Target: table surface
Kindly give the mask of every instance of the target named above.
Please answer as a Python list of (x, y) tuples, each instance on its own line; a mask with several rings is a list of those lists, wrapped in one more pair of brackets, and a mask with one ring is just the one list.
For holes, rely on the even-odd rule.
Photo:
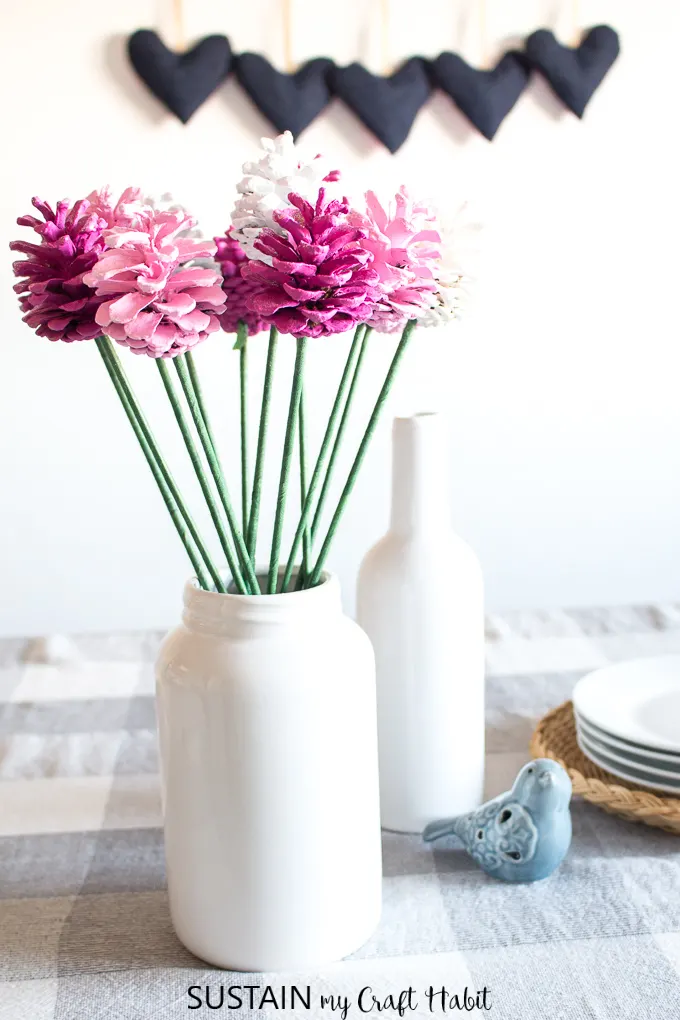
[[(0, 1020), (129, 1020), (186, 1016), (189, 986), (210, 986), (215, 1005), (221, 985), (268, 985), (311, 985), (312, 1010), (229, 1009), (228, 1016), (341, 1016), (319, 1006), (321, 994), (348, 997), (350, 1018), (360, 1016), (358, 993), (369, 984), (379, 999), (413, 987), (409, 1016), (455, 1015), (455, 1011), (431, 1013), (424, 990), (445, 986), (451, 995), (487, 989), (491, 1020), (598, 1020), (680, 1018), (680, 838), (611, 817), (580, 801), (573, 802), (574, 839), (568, 859), (551, 878), (531, 886), (508, 886), (484, 876), (454, 844), (426, 846), (416, 837), (384, 834), (384, 906), (381, 926), (370, 942), (352, 958), (309, 975), (230, 975), (204, 966), (179, 945), (170, 923), (165, 885), (153, 698), (152, 662), (158, 635), (76, 639), (81, 661), (67, 665), (20, 664), (18, 643), (0, 643)], [(569, 696), (576, 679), (594, 667), (640, 656), (680, 652), (680, 606), (515, 614), (487, 619), (487, 772), (489, 796), (506, 789), (524, 760), (535, 719)], [(398, 1016), (396, 1010), (367, 1015)]]

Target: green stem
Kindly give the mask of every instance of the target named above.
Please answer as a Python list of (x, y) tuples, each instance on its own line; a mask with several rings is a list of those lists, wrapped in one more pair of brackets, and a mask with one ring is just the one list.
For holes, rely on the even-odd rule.
[[(304, 385), (300, 393), (298, 417), (299, 453), (300, 487), (300, 498), (301, 514), (304, 514), (307, 496), (307, 474), (306, 451), (305, 406)], [(310, 539), (309, 528), (305, 525), (302, 538), (303, 548), (302, 571), (306, 576), (309, 569), (310, 547)], [(282, 586), (282, 591), (286, 590), (288, 582), (284, 579)]]
[(239, 353), (240, 397), (240, 429), (241, 451), (241, 494), (242, 528), (243, 534), (247, 535), (248, 523), (248, 439), (247, 416), (247, 350), (248, 328), (245, 323), (239, 321), (236, 344)]
[(258, 437), (251, 503), (247, 535), (247, 546), (251, 562), (255, 566), (259, 517), (266, 445), (273, 381), (273, 377), (278, 337), (278, 330), (272, 325), (270, 332), (259, 425)]
[(381, 414), (394, 381), (398, 369), (416, 324), (416, 320), (410, 320), (405, 327), (375, 405), (331, 522), (307, 586), (312, 587), (319, 582), (330, 547), (352, 491)]
[(178, 356), (173, 361), (202, 446), (223, 507), (226, 514), (241, 570), (250, 594), (260, 594), (260, 590), (233, 507), (219, 459), (216, 450), (213, 436), (202, 414), (183, 356)]
[(214, 496), (192, 437), (177, 394), (174, 388), (165, 359), (157, 358), (156, 363), (185, 445), (193, 466), (230, 569), (235, 584), (241, 594), (249, 594), (245, 585), (236, 560)]
[(317, 532), (330, 486), (338, 454), (341, 447), (347, 425), (362, 364), (367, 347), (367, 341), (372, 331), (369, 326), (364, 333), (342, 415), (319, 497), (311, 528), (311, 536), (313, 541)]
[[(220, 474), (223, 475), (223, 471), (217, 445), (204, 398), (197, 369), (191, 351), (187, 351), (182, 357), (188, 369), (190, 386), (190, 391), (196, 407), (189, 406), (192, 410), (192, 418), (195, 410), (199, 413), (203, 423), (217, 463)], [(188, 401), (187, 390), (189, 386), (182, 384)], [(177, 360), (174, 364), (177, 368)]]
[(201, 587), (210, 591), (210, 581), (205, 569), (206, 565), (212, 577), (217, 591), (225, 593), (226, 587), (201, 538), (165, 462), (128, 382), (117, 355), (108, 337), (101, 336), (95, 341), (107, 371), (150, 468), (179, 536), (185, 547)]
[(202, 417), (204, 421), (213, 446), (216, 448), (214, 440), (214, 436), (203, 395), (202, 389), (193, 357), (192, 351), (187, 351), (184, 356), (188, 368), (192, 386), (195, 394), (197, 403)]
[[(314, 498), (326, 460), (344, 396), (350, 377), (355, 356), (361, 345), (365, 327), (361, 323), (356, 329), (327, 425), (303, 505), (300, 518), (287, 562), (283, 580), (283, 590), (285, 591), (290, 581), (301, 538), (303, 542), (303, 552), (305, 535), (310, 547), (312, 536), (309, 531), (309, 524)], [(307, 565), (303, 565), (298, 580), (306, 576), (308, 569)]]
[(300, 397), (303, 381), (304, 360), (307, 338), (297, 338), (297, 345), (286, 431), (285, 435), (272, 541), (268, 578), (268, 594), (275, 594), (277, 586), (280, 549), (290, 470), (293, 452)]

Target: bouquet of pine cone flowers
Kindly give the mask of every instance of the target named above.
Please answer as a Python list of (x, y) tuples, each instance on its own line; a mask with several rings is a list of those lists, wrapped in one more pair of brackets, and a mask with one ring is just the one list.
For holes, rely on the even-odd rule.
[[(40, 336), (65, 343), (93, 340), (141, 447), (202, 589), (260, 596), (318, 585), (331, 545), (399, 367), (416, 326), (443, 325), (457, 317), (468, 279), (454, 256), (455, 245), (445, 245), (434, 212), (402, 188), (385, 204), (370, 190), (357, 208), (341, 195), (338, 173), (320, 156), (305, 161), (288, 133), (274, 140), (264, 140), (259, 160), (245, 164), (229, 230), (208, 242), (197, 233), (195, 220), (180, 206), (150, 200), (133, 187), (117, 198), (103, 188), (74, 203), (32, 200), (42, 219), (28, 214), (17, 221), (37, 233), (37, 242), (15, 241), (9, 246), (26, 257), (13, 264), (24, 321)], [(240, 508), (234, 507), (192, 352), (197, 345), (223, 331), (235, 336), (240, 376)], [(199, 531), (123, 368), (118, 346), (154, 360), (216, 531), (211, 542)], [(256, 559), (277, 347), (281, 333), (294, 338), (296, 352), (278, 481), (278, 491), (266, 570), (257, 570)], [(397, 337), (393, 356), (335, 507), (322, 530), (323, 516), (365, 353), (374, 333)], [(350, 330), (353, 338), (314, 464), (308, 463), (305, 421), (305, 360), (311, 348)], [(268, 331), (267, 356), (253, 469), (249, 459), (248, 356), (253, 336)], [(300, 510), (292, 546), (282, 551), (282, 536), (294, 461), (299, 468)]]

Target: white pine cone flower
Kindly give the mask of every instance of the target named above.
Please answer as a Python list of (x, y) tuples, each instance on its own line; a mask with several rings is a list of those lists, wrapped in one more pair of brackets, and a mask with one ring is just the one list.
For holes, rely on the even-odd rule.
[(239, 242), (248, 258), (271, 264), (271, 258), (253, 247), (262, 229), (269, 228), (279, 233), (284, 233), (272, 217), (274, 212), (290, 206), (288, 196), (292, 191), (315, 203), (320, 188), (330, 172), (332, 181), (337, 179), (337, 173), (331, 173), (329, 165), (324, 158), (318, 155), (311, 160), (303, 158), (295, 144), (291, 133), (288, 131), (274, 139), (262, 138), (262, 154), (258, 162), (246, 162), (243, 166), (244, 177), (237, 187), (239, 195), (232, 213), (232, 234)]
[(439, 226), (442, 239), (442, 260), (435, 274), (436, 288), (432, 295), (432, 302), (419, 319), (419, 325), (426, 327), (444, 326), (463, 317), (474, 289), (479, 256), (482, 226), (477, 220), (472, 218), (469, 207), (465, 203), (447, 223)]

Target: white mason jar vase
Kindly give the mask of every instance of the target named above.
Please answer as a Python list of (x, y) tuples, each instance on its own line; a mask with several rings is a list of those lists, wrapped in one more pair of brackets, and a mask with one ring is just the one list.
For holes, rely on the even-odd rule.
[(164, 640), (156, 669), (167, 871), (171, 915), (178, 938), (196, 955), (222, 968), (251, 971), (304, 968), (339, 959), (358, 949), (377, 927), (381, 906), (381, 865), (374, 660), (369, 638), (342, 612), (338, 579), (327, 574), (317, 588), (273, 596), (224, 595), (202, 590), (190, 581), (185, 588), (183, 623)]

